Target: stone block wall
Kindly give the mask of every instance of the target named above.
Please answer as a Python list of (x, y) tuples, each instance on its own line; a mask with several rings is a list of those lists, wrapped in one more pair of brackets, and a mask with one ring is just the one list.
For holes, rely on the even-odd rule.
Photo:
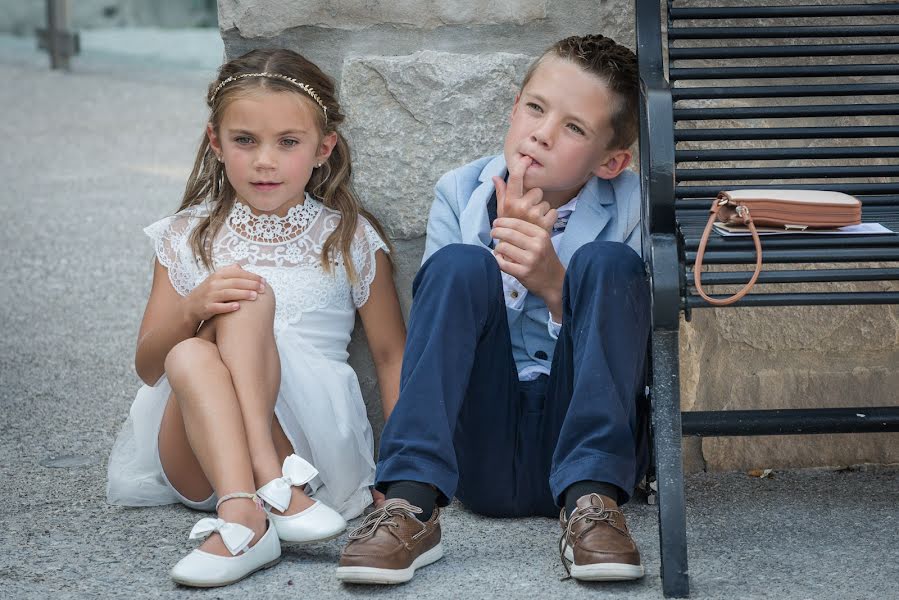
[[(413, 277), (419, 265), (433, 185), (445, 171), (479, 157), (500, 151), (514, 95), (530, 61), (552, 42), (573, 34), (602, 33), (634, 48), (633, 2), (629, 0), (497, 0), (491, 1), (433, 0), (305, 0), (291, 3), (268, 0), (219, 0), (219, 21), (228, 58), (259, 47), (287, 47), (302, 53), (336, 79), (348, 121), (344, 132), (353, 150), (355, 185), (363, 201), (386, 226), (396, 246), (396, 282), (404, 308), (408, 312)], [(682, 326), (682, 394), (684, 409), (775, 407), (800, 407), (815, 402), (890, 404), (899, 379), (899, 313), (894, 309), (776, 309), (697, 312), (693, 321)], [(738, 469), (760, 467), (834, 465), (899, 461), (897, 437), (888, 435), (805, 438), (685, 440), (687, 469)], [(359, 326), (351, 346), (352, 362), (359, 375), (377, 433), (381, 419), (375, 374), (365, 349), (364, 333)]]

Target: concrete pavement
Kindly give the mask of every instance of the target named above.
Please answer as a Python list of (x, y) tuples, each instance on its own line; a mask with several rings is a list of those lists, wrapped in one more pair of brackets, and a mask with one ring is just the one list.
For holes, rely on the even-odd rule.
[[(558, 580), (564, 573), (556, 552), (558, 525), (552, 519), (483, 519), (454, 504), (444, 515), (446, 558), (420, 572), (411, 583), (396, 588), (342, 587), (332, 573), (343, 540), (286, 551), (281, 564), (227, 589), (196, 591), (175, 587), (166, 572), (192, 545), (186, 535), (199, 515), (179, 506), (130, 509), (105, 504), (105, 461), (139, 383), (132, 366), (133, 347), (150, 280), (152, 252), (141, 228), (177, 208), (205, 117), (204, 93), (221, 51), (213, 49), (217, 33), (193, 31), (159, 40), (151, 33), (131, 32), (126, 50), (88, 44), (71, 73), (50, 72), (32, 42), (0, 37), (0, 93), (2, 145), (0, 201), (0, 247), (3, 253), (0, 307), (0, 593), (5, 598), (356, 598), (374, 596), (389, 598), (661, 598), (655, 506), (631, 505), (626, 510), (648, 571), (645, 580), (630, 584), (590, 585)], [(741, 473), (690, 476), (687, 490), (691, 578), (693, 598), (899, 598), (899, 470), (882, 467), (844, 471), (777, 472), (772, 479), (755, 479)]]

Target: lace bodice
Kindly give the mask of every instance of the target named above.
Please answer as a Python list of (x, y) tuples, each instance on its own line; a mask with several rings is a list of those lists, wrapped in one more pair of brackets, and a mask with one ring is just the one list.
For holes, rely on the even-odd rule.
[[(321, 263), (322, 245), (340, 222), (341, 215), (307, 194), (304, 204), (293, 207), (286, 216), (256, 215), (245, 205), (237, 202), (213, 241), (212, 256), (215, 270), (234, 263), (265, 278), (274, 291), (276, 299), (275, 326), (298, 322), (303, 313), (329, 308), (351, 312), (367, 302), (371, 283), (376, 275), (375, 252), (380, 249), (387, 251), (387, 246), (369, 222), (360, 216), (351, 248), (351, 259), (358, 275), (358, 282), (351, 286), (344, 265), (344, 258), (338, 250), (332, 251), (332, 269), (327, 273)], [(196, 205), (155, 223), (144, 230), (154, 242), (157, 259), (168, 271), (170, 281), (179, 294), (186, 296), (211, 273), (194, 254), (190, 242), (190, 235), (209, 211), (204, 205)]]

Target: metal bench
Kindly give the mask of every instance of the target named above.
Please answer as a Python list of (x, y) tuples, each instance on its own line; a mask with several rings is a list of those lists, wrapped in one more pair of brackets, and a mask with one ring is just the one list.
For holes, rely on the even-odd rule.
[[(686, 526), (681, 437), (899, 431), (899, 407), (680, 412), (678, 338), (680, 313), (709, 307), (694, 291), (692, 269), (701, 232), (712, 200), (720, 190), (753, 187), (841, 190), (863, 200), (863, 222), (878, 222), (899, 233), (899, 66), (899, 2), (798, 4), (781, 0), (762, 0), (770, 6), (710, 0), (636, 0), (637, 44), (641, 82), (640, 168), (644, 202), (644, 253), (652, 280), (653, 310), (650, 393), (660, 525), (661, 571), (665, 596), (685, 597), (689, 592), (686, 544)], [(878, 282), (899, 280), (899, 234), (852, 236), (789, 235), (763, 238), (765, 269), (755, 290), (734, 306), (899, 304), (898, 291), (804, 291), (802, 284), (824, 282)], [(706, 265), (744, 265), (755, 261), (751, 240), (713, 236), (705, 256)], [(749, 271), (713, 271), (703, 274), (703, 286), (744, 283)], [(837, 159), (827, 166), (808, 165), (808, 161)], [(816, 118), (809, 124), (795, 124), (796, 119)], [(788, 292), (776, 290), (780, 284), (791, 284)], [(774, 127), (756, 120), (776, 120)]]

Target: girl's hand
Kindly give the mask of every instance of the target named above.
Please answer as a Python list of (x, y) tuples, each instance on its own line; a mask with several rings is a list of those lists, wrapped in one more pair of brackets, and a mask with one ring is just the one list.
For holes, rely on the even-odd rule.
[(188, 316), (192, 322), (199, 322), (208, 320), (218, 314), (229, 313), (239, 309), (239, 301), (251, 301), (256, 299), (258, 293), (265, 293), (265, 283), (262, 277), (242, 269), (238, 264), (232, 264), (215, 271), (185, 297), (185, 306)]

